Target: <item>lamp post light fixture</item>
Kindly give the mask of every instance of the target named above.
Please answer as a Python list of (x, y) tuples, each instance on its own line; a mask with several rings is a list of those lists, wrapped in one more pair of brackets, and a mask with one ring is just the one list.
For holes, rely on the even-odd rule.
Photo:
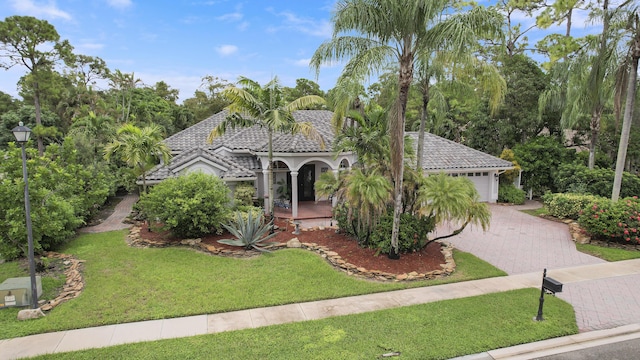
[(26, 217), (26, 222), (28, 242), (28, 256), (30, 276), (31, 296), (31, 305), (32, 309), (38, 308), (38, 297), (35, 271), (34, 252), (34, 247), (32, 231), (31, 213), (29, 195), (26, 156), (25, 146), (29, 139), (31, 134), (31, 129), (23, 125), (23, 123), (19, 121), (19, 125), (12, 130), (12, 131), (17, 143), (21, 144), (22, 156), (23, 176), (25, 185), (24, 188), (24, 197)]

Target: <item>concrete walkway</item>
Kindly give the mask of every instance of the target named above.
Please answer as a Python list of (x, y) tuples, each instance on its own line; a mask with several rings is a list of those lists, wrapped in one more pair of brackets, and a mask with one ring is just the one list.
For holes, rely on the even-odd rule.
[[(519, 358), (526, 359), (535, 357), (533, 352), (556, 347), (560, 343), (569, 345), (597, 339), (601, 342), (612, 334), (623, 333), (640, 334), (640, 326), (632, 327), (640, 321), (640, 259), (610, 263), (578, 253), (569, 238), (566, 225), (533, 217), (519, 212), (518, 208), (492, 205), (492, 229), (486, 233), (476, 230), (467, 230), (458, 236), (449, 240), (464, 251), (468, 251), (505, 270), (510, 276), (336, 299), (181, 318), (121, 324), (43, 334), (12, 339), (0, 340), (0, 359), (12, 359), (43, 354), (109, 346), (120, 344), (199, 335), (352, 314), (530, 287), (539, 288), (543, 269), (548, 268), (548, 275), (564, 283), (564, 292), (557, 295), (574, 305), (580, 330), (609, 329), (506, 349), (500, 349), (479, 355), (475, 359)], [(90, 231), (97, 232), (100, 228), (112, 230), (126, 225), (114, 220), (96, 226)], [(124, 203), (114, 214), (128, 214)]]

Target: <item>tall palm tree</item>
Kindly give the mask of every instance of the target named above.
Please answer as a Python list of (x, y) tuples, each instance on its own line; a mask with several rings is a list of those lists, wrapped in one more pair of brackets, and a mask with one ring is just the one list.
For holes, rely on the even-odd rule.
[(324, 140), (309, 122), (296, 122), (293, 116), (293, 112), (318, 104), (324, 104), (324, 99), (316, 95), (306, 95), (285, 104), (283, 89), (276, 77), (263, 86), (253, 80), (244, 77), (240, 77), (237, 84), (243, 87), (230, 86), (221, 93), (231, 104), (226, 108), (229, 112), (227, 118), (215, 127), (208, 136), (208, 142), (212, 142), (216, 138), (223, 135), (228, 128), (259, 126), (268, 130), (268, 159), (269, 165), (268, 169), (269, 197), (268, 210), (273, 217), (273, 154), (272, 141), (274, 132), (284, 132), (294, 134), (300, 133), (319, 142), (324, 147)]
[(155, 124), (152, 124), (143, 128), (139, 128), (131, 124), (123, 124), (117, 131), (116, 138), (105, 147), (105, 159), (110, 160), (112, 156), (119, 156), (124, 162), (142, 175), (143, 185), (143, 191), (147, 193), (146, 177), (146, 173), (152, 165), (156, 165), (157, 161), (162, 160), (165, 164), (169, 162), (171, 155), (170, 150), (163, 141), (163, 131), (161, 127)]
[[(435, 123), (440, 123), (445, 117), (448, 106), (442, 90), (446, 88), (452, 90), (457, 96), (468, 97), (487, 95), (490, 110), (493, 115), (502, 103), (504, 99), (507, 87), (506, 82), (495, 65), (486, 62), (472, 55), (475, 48), (469, 47), (466, 54), (461, 54), (457, 51), (450, 52), (445, 49), (439, 49), (437, 53), (423, 52), (418, 58), (416, 65), (416, 86), (422, 97), (421, 115), (418, 136), (416, 169), (420, 170), (422, 162), (424, 149), (424, 137), (428, 114), (428, 108), (434, 108), (436, 115)], [(474, 79), (473, 83), (469, 83), (468, 79)]]
[(636, 95), (637, 81), (637, 75), (640, 57), (640, 6), (635, 6), (628, 11), (625, 26), (630, 35), (628, 53), (621, 67), (623, 73), (627, 79), (626, 99), (624, 112), (622, 129), (617, 157), (612, 194), (612, 200), (617, 201), (619, 197), (625, 161), (633, 116)]
[(405, 1), (389, 0), (372, 1), (368, 0), (339, 0), (333, 17), (334, 31), (332, 39), (320, 45), (312, 57), (310, 65), (318, 72), (322, 64), (329, 61), (348, 60), (339, 80), (368, 77), (380, 71), (386, 65), (395, 64), (398, 70), (398, 91), (395, 104), (392, 109), (389, 126), (391, 138), (390, 142), (392, 175), (393, 184), (394, 218), (392, 230), (390, 258), (399, 259), (398, 247), (399, 223), (402, 207), (402, 186), (404, 163), (404, 143), (405, 115), (409, 89), (412, 82), (416, 56), (422, 52), (441, 47), (446, 47), (450, 44), (461, 53), (475, 41), (477, 37), (469, 35), (480, 30), (485, 37), (495, 38), (501, 35), (502, 19), (496, 12), (480, 7), (476, 7), (466, 12), (458, 12), (448, 15), (456, 1), (449, 0), (409, 0)]

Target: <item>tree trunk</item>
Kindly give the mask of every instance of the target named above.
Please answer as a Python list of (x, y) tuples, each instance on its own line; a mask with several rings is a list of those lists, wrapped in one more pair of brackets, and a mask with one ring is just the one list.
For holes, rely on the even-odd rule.
[(623, 120), (622, 130), (617, 157), (612, 194), (611, 198), (614, 202), (618, 200), (620, 194), (622, 177), (626, 158), (627, 150), (632, 122), (635, 102), (637, 74), (640, 55), (640, 28), (637, 33), (633, 44), (632, 55), (632, 63), (630, 67), (627, 88), (625, 110)]
[[(39, 86), (37, 81), (35, 81), (33, 87), (34, 85), (34, 98), (35, 116), (36, 126), (42, 125), (41, 116), (41, 112), (40, 97)], [(39, 156), (43, 156), (44, 150), (43, 140), (42, 137), (36, 134), (38, 151)]]
[(402, 189), (404, 166), (404, 135), (406, 106), (408, 98), (409, 87), (412, 81), (413, 69), (413, 56), (410, 49), (408, 48), (411, 41), (407, 40), (405, 43), (404, 55), (400, 59), (399, 87), (398, 98), (395, 106), (390, 118), (390, 136), (391, 166), (392, 180), (394, 184), (394, 191), (393, 195), (394, 203), (394, 212), (391, 242), (391, 250), (389, 254), (389, 258), (394, 259), (400, 259), (398, 242), (399, 234), (400, 216), (402, 212)]
[(429, 79), (427, 78), (425, 82), (423, 90), (422, 103), (422, 110), (419, 131), (418, 137), (417, 152), (417, 160), (416, 171), (422, 172), (422, 162), (424, 154), (424, 144), (425, 130), (427, 115), (427, 109), (429, 101), (429, 90), (430, 88), (428, 83)]
[(599, 136), (600, 124), (602, 113), (602, 109), (596, 109), (592, 115), (592, 118), (590, 123), (591, 135), (591, 139), (589, 147), (589, 151), (588, 168), (592, 170), (595, 165), (595, 153), (598, 140)]
[[(274, 205), (273, 182), (273, 159), (272, 142), (273, 132), (271, 128), (269, 128), (268, 131), (268, 185), (269, 203), (270, 221), (273, 221), (274, 217)], [(272, 229), (273, 232), (273, 226)]]

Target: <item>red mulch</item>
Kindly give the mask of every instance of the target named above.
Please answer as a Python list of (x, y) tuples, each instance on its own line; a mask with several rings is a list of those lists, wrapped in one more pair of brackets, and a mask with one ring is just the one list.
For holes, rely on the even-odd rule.
[[(292, 235), (293, 228), (290, 224), (287, 228), (285, 221), (276, 222), (281, 231), (269, 241), (285, 243), (296, 236), (301, 243), (314, 243), (324, 246), (337, 253), (347, 262), (369, 270), (375, 270), (395, 274), (400, 274), (412, 272), (423, 273), (441, 269), (440, 265), (445, 263), (444, 257), (440, 250), (440, 243), (432, 243), (418, 252), (402, 254), (400, 260), (390, 260), (385, 253), (375, 256), (376, 250), (359, 247), (356, 241), (342, 233), (338, 233), (333, 229), (329, 229), (310, 231), (303, 231), (298, 235)], [(142, 225), (140, 233), (142, 238), (150, 240), (168, 240), (177, 242), (181, 239), (172, 238), (167, 232), (148, 232), (146, 225)], [(221, 235), (208, 235), (202, 238), (203, 243), (210, 244), (218, 248), (226, 248), (230, 250), (238, 250), (239, 248), (218, 243), (217, 240), (231, 237), (228, 233)]]

